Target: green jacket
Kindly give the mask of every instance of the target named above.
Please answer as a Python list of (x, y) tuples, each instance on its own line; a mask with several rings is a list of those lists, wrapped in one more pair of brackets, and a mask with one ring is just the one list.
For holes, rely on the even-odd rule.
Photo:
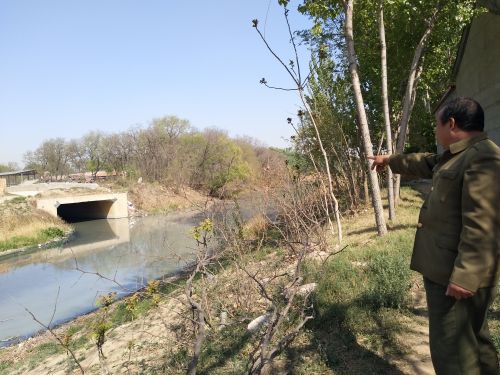
[(475, 293), (478, 288), (496, 285), (499, 276), (500, 222), (500, 149), (483, 134), (452, 144), (449, 151), (439, 154), (422, 154), (394, 155), (390, 157), (389, 164), (392, 171), (399, 174), (408, 174), (424, 178), (432, 178), (432, 188), (421, 209), (418, 222), (410, 268), (419, 272), (432, 281), (444, 285), (452, 282)]

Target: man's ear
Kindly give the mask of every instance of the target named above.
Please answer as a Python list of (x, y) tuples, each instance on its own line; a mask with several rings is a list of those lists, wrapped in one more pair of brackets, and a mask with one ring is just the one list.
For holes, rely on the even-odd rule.
[(455, 130), (457, 129), (457, 125), (455, 119), (452, 117), (450, 117), (449, 120), (449, 124), (450, 130)]

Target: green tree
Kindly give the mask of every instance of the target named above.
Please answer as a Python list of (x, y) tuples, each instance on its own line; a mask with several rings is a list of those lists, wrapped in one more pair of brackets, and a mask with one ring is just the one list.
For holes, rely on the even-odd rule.
[(84, 151), (83, 154), (86, 162), (86, 166), (87, 170), (91, 172), (94, 179), (96, 178), (97, 172), (103, 169), (106, 169), (104, 154), (104, 135), (100, 132), (96, 131), (92, 131), (83, 137), (81, 142)]
[(250, 175), (250, 170), (247, 162), (243, 160), (243, 154), (241, 148), (233, 141), (228, 137), (226, 133), (220, 130), (211, 128), (213, 129), (207, 129), (203, 132), (201, 148), (199, 150), (196, 167), (193, 174), (192, 181), (195, 186), (202, 187), (208, 190), (209, 194), (214, 195), (224, 195), (228, 193), (227, 189), (231, 183), (231, 188), (236, 189), (238, 184), (245, 181)]
[(34, 152), (27, 152), (24, 156), (24, 161), (27, 169), (35, 169), (38, 173), (42, 174), (47, 171), (51, 176), (59, 176), (68, 173), (70, 168), (66, 141), (62, 138), (55, 138), (44, 141)]
[[(388, 0), (383, 2), (384, 10), (387, 57), (387, 99), (394, 138), (399, 146), (397, 150), (401, 153), (404, 149), (421, 150), (434, 150), (432, 103), (437, 103), (448, 83), (462, 29), (473, 14), (474, 1), (428, 1)], [(316, 23), (312, 30), (301, 33), (305, 40), (311, 44), (319, 58), (326, 56), (334, 62), (336, 86), (344, 84), (350, 89), (357, 88), (356, 84), (351, 86), (346, 78), (355, 70), (360, 80), (359, 93), (350, 97), (358, 97), (357, 113), (351, 115), (351, 126), (366, 122), (372, 137), (380, 142), (384, 133), (384, 109), (382, 91), (382, 68), (380, 50), (379, 16), (381, 3), (367, 0), (347, 1), (306, 0), (299, 6), (299, 10), (314, 19)], [(352, 99), (344, 98), (344, 104), (335, 103), (336, 107), (355, 107)], [(346, 38), (346, 21), (352, 22), (350, 37)], [(409, 133), (408, 129), (416, 126), (419, 130)]]

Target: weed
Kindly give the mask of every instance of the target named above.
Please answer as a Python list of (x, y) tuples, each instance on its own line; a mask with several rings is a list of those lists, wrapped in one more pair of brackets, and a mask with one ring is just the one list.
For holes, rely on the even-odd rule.
[(42, 362), (47, 358), (53, 355), (63, 353), (64, 349), (59, 343), (53, 342), (50, 342), (41, 344), (33, 349), (32, 354), (30, 357), (28, 364), (28, 368), (31, 369), (38, 365), (38, 364)]
[(489, 310), (489, 326), (492, 339), (498, 352), (500, 352), (500, 296), (497, 296)]
[(353, 218), (352, 224), (347, 223), (351, 233), (349, 247), (345, 252), (331, 258), (324, 264), (314, 261), (307, 263), (304, 268), (307, 282), (317, 282), (318, 286), (313, 298), (316, 311), (316, 319), (310, 324), (311, 336), (310, 340), (311, 350), (321, 351), (323, 362), (336, 373), (389, 373), (393, 370), (390, 364), (375, 353), (400, 353), (406, 350), (398, 338), (405, 330), (404, 315), (409, 313), (405, 309), (409, 299), (411, 279), (414, 275), (409, 269), (409, 261), (414, 234), (414, 226), (405, 223), (413, 221), (416, 210), (413, 206), (402, 204), (398, 212), (401, 224), (393, 227), (385, 237), (377, 237), (376, 232), (363, 222), (363, 218)]
[(113, 325), (114, 326), (118, 326), (125, 323), (133, 320), (133, 315), (127, 308), (125, 304), (126, 303), (119, 303), (111, 314), (110, 318)]
[(64, 232), (62, 229), (55, 227), (48, 227), (50, 228), (43, 229), (41, 232), (42, 235), (45, 236), (49, 239), (60, 237), (64, 236)]
[(0, 212), (0, 251), (25, 247), (35, 246), (55, 238), (64, 236), (65, 230), (69, 230), (70, 226), (63, 223), (60, 219), (53, 217), (49, 217), (48, 214), (32, 209), (27, 205), (13, 209)]
[(75, 350), (84, 347), (89, 342), (89, 338), (87, 336), (83, 335), (72, 341), (70, 346), (72, 350)]
[(16, 197), (11, 199), (8, 203), (11, 204), (18, 204), (23, 203), (27, 201), (26, 197), (22, 196), (16, 196)]
[(3, 361), (5, 362), (0, 362), (0, 373), (4, 373), (4, 371), (13, 367), (14, 363), (11, 361)]
[(374, 308), (386, 307), (395, 308), (401, 308), (407, 305), (411, 283), (411, 274), (406, 257), (388, 253), (387, 251), (381, 251), (373, 254), (370, 263), (370, 270), (369, 287), (364, 297)]
[(213, 374), (215, 369), (226, 368), (230, 368), (234, 374), (236, 369), (244, 369), (248, 359), (245, 355), (245, 350), (253, 340), (250, 334), (243, 325), (234, 325), (227, 327), (217, 334), (211, 334), (206, 341), (206, 346), (202, 352), (200, 360), (200, 365), (198, 369), (200, 374)]

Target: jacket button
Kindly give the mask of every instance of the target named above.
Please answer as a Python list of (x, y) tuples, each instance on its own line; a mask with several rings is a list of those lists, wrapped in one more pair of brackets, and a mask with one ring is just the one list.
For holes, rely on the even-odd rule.
[(423, 224), (419, 222), (417, 225), (418, 228), (422, 228), (423, 226)]

